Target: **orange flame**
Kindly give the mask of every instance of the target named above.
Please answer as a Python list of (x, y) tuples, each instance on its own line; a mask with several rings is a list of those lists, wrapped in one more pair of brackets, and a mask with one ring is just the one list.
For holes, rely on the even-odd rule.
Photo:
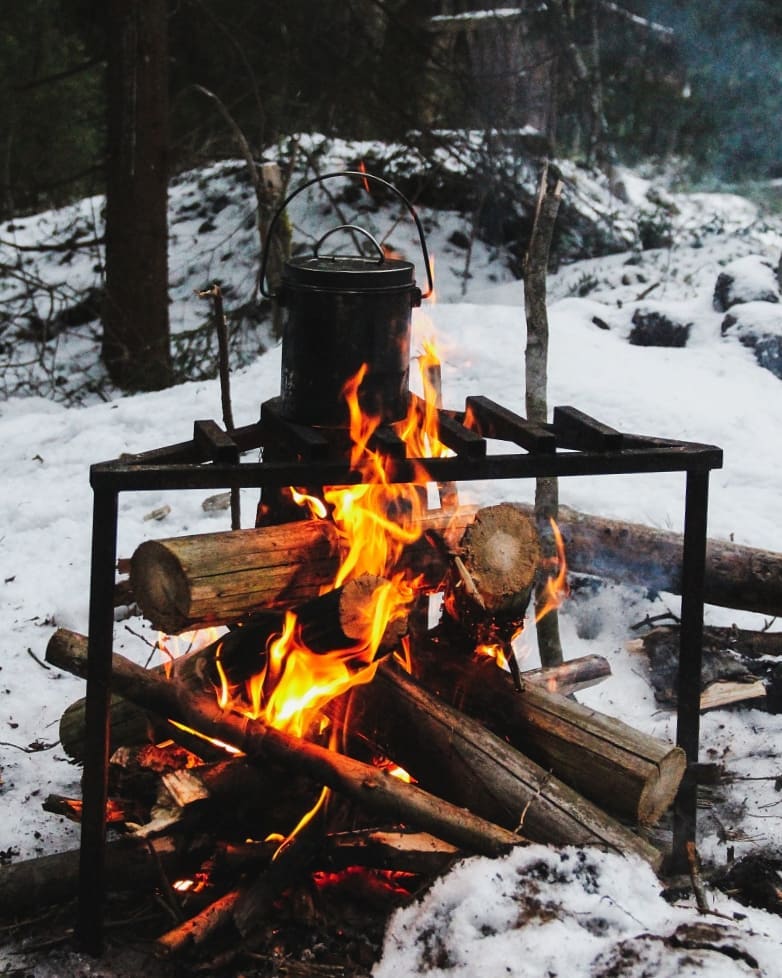
[(411, 784), (416, 782), (411, 774), (392, 760), (384, 757), (373, 758), (373, 765), (388, 775), (406, 783)]
[[(300, 490), (291, 489), (292, 498), (320, 519), (330, 514), (342, 544), (342, 560), (329, 591), (367, 574), (376, 580), (363, 610), (362, 633), (353, 646), (324, 653), (308, 649), (295, 614), (287, 611), (281, 633), (272, 637), (267, 646), (264, 668), (249, 680), (241, 698), (230, 688), (217, 651), (216, 666), (220, 682), (218, 701), (223, 709), (231, 708), (251, 718), (261, 718), (270, 725), (303, 737), (326, 702), (355, 685), (371, 681), (377, 668), (375, 658), (389, 624), (403, 615), (416, 596), (419, 581), (394, 570), (404, 548), (417, 540), (421, 532), (418, 518), (424, 508), (419, 484), (391, 484), (386, 473), (385, 458), (368, 446), (381, 420), (361, 410), (358, 393), (368, 368), (364, 365), (346, 384), (343, 392), (348, 408), (351, 445), (350, 464), (363, 480), (357, 485), (324, 487), (323, 500)], [(429, 437), (427, 444), (440, 445), (436, 437), (437, 413), (432, 410), (423, 426)], [(420, 418), (420, 406), (411, 405), (410, 416)], [(428, 356), (436, 363), (435, 351), (430, 345)], [(409, 451), (416, 456), (420, 447), (416, 442)], [(425, 483), (426, 475), (422, 470), (418, 482)], [(414, 430), (408, 419), (404, 428)]]
[[(419, 518), (425, 504), (421, 489), (428, 479), (422, 468), (413, 484), (395, 484), (388, 479), (385, 457), (370, 447), (370, 441), (382, 420), (362, 410), (358, 394), (369, 367), (363, 365), (344, 387), (343, 394), (348, 406), (351, 468), (361, 476), (359, 485), (324, 487), (323, 499), (291, 487), (292, 498), (317, 518), (330, 518), (337, 529), (343, 551), (340, 565), (329, 591), (367, 574), (377, 581), (365, 605), (360, 635), (351, 647), (319, 653), (307, 647), (295, 614), (287, 611), (281, 632), (268, 641), (263, 668), (246, 683), (243, 691), (231, 688), (221, 660), (222, 647), (218, 647), (215, 660), (219, 683), (217, 698), (221, 709), (232, 709), (250, 718), (261, 718), (270, 725), (303, 737), (328, 701), (355, 685), (372, 681), (377, 667), (376, 656), (389, 624), (404, 614), (416, 596), (420, 581), (394, 569), (405, 547), (416, 541), (421, 533)], [(427, 341), (421, 361), (425, 398), (412, 399), (408, 417), (396, 427), (407, 444), (410, 457), (427, 457), (447, 451), (437, 437), (436, 385), (427, 382), (427, 372), (440, 365), (432, 341)], [(409, 661), (409, 648), (401, 650)]]
[[(369, 181), (365, 175), (362, 180), (362, 184), (367, 194), (370, 194), (370, 188)], [(359, 172), (366, 175), (367, 171), (366, 166), (362, 159), (358, 164), (357, 168)]]
[(507, 671), (510, 667), (502, 645), (496, 644), (478, 644), (475, 649), (475, 655), (485, 656), (489, 658), (494, 659), (498, 667)]
[(549, 519), (556, 547), (556, 557), (551, 560), (557, 568), (556, 575), (548, 578), (545, 588), (546, 601), (543, 606), (538, 609), (535, 616), (536, 623), (553, 610), (558, 609), (570, 593), (567, 581), (567, 566), (564, 543), (560, 530), (555, 520)]
[(157, 648), (164, 657), (163, 665), (167, 678), (170, 678), (172, 664), (175, 660), (188, 653), (199, 651), (217, 641), (228, 630), (223, 627), (212, 626), (202, 629), (187, 631), (174, 635), (158, 632)]
[(294, 487), (290, 487), (291, 496), (294, 502), (300, 506), (306, 506), (309, 510), (312, 517), (323, 519), (328, 516), (328, 512), (324, 503), (319, 498), (298, 490)]

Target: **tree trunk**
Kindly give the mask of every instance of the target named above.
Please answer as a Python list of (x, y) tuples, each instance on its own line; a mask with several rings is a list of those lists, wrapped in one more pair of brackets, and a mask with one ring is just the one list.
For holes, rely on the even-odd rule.
[[(527, 334), (527, 343), (525, 356), (526, 410), (529, 421), (544, 425), (547, 421), (548, 321), (546, 303), (546, 281), (551, 242), (562, 193), (562, 184), (558, 177), (550, 187), (547, 164), (541, 175), (538, 200), (529, 246), (524, 259), (523, 272)], [(562, 662), (563, 656), (559, 634), (556, 609), (541, 617), (541, 612), (547, 601), (545, 585), (536, 588), (535, 598), (536, 616), (538, 623), (538, 643), (541, 661), (544, 666), (553, 666)], [(555, 477), (536, 478), (535, 515), (546, 557), (554, 556), (554, 547), (549, 528), (549, 520), (556, 519), (558, 506), (558, 483)]]
[(171, 362), (169, 346), (167, 236), (168, 132), (168, 97), (167, 0), (141, 0), (131, 4), (121, 0), (109, 0), (107, 14), (108, 36), (107, 111), (108, 153), (106, 215), (106, 292), (102, 356), (113, 382), (130, 389), (159, 389), (171, 383)]

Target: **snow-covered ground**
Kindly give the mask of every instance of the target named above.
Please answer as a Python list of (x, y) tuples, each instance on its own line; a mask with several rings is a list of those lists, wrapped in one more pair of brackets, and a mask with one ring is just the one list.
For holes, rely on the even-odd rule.
[[(725, 466), (711, 477), (709, 535), (782, 552), (779, 499), (782, 482), (782, 381), (758, 364), (753, 351), (720, 329), (725, 315), (712, 308), (716, 276), (733, 260), (754, 254), (750, 267), (762, 278), (761, 258), (776, 265), (782, 250), (782, 228), (761, 220), (748, 201), (725, 195), (672, 196), (670, 248), (633, 251), (565, 266), (550, 279), (550, 404), (571, 404), (619, 429), (714, 444), (724, 448)], [(0, 589), (4, 647), (0, 661), (0, 856), (14, 860), (77, 846), (77, 832), (67, 821), (40, 810), (47, 793), (78, 795), (80, 770), (69, 763), (56, 741), (62, 709), (83, 694), (83, 684), (42, 664), (45, 646), (56, 625), (86, 631), (91, 512), (90, 463), (189, 438), (194, 418), (220, 418), (218, 382), (206, 379), (155, 393), (68, 406), (46, 397), (17, 395), (0, 403)], [(780, 975), (781, 919), (713, 896), (719, 917), (701, 917), (689, 899), (674, 907), (660, 897), (660, 883), (641, 865), (594, 852), (558, 851), (535, 845), (500, 861), (470, 859), (436, 884), (423, 900), (393, 917), (376, 975), (466, 976), (677, 975)], [(525, 332), (522, 289), (497, 254), (477, 243), (463, 295), (465, 254), (449, 240), (461, 217), (425, 214), (435, 257), (438, 301), (414, 313), (414, 351), (433, 333), (442, 354), (445, 404), (458, 409), (468, 394), (487, 394), (523, 414)], [(702, 718), (702, 758), (723, 762), (736, 779), (699, 821), (699, 851), (710, 863), (724, 863), (730, 845), (738, 856), (757, 847), (779, 850), (782, 803), (773, 778), (778, 777), (782, 717), (747, 708), (713, 711)], [(205, 175), (177, 181), (171, 197), (192, 207), (192, 217), (174, 225), (171, 246), (174, 326), (190, 328), (205, 312), (191, 293), (221, 269), (236, 301), (250, 293), (257, 260), (248, 189), (231, 181), (236, 168), (221, 164)], [(584, 702), (658, 736), (673, 738), (674, 717), (655, 703), (644, 662), (624, 651), (630, 624), (678, 604), (671, 594), (652, 600), (639, 590), (617, 585), (603, 588), (588, 605), (562, 609), (563, 638), (567, 657), (599, 652), (611, 661), (613, 677), (579, 696)], [(562, 480), (561, 501), (578, 509), (673, 529), (681, 528), (684, 488), (681, 474)], [(204, 492), (142, 492), (120, 498), (119, 554), (127, 557), (145, 539), (227, 528), (227, 515), (203, 510)], [(280, 350), (274, 346), (233, 374), (234, 418), (239, 425), (257, 420), (259, 403), (279, 392)], [(96, 341), (86, 326), (78, 336), (62, 334), (45, 353), (66, 378), (93, 371), (96, 389), (112, 394), (95, 363)], [(682, 348), (642, 347), (627, 342), (638, 309), (659, 311), (690, 325), (689, 342)], [(88, 282), (95, 259), (80, 255), (66, 267), (38, 256), (35, 273), (68, 289)], [(118, 621), (115, 647), (141, 662), (150, 652), (140, 635), (154, 639), (141, 619)], [(532, 497), (529, 482), (463, 486), (464, 495), (484, 503)], [(15, 222), (11, 235), (28, 246), (63, 223), (62, 214)], [(707, 608), (708, 623), (763, 627), (760, 617)], [(648, 199), (649, 185), (626, 173), (624, 214)], [(414, 233), (396, 230), (393, 245), (417, 261)], [(20, 300), (6, 278), (3, 306), (18, 313)], [(225, 200), (217, 210), (198, 212), (207, 190)], [(244, 525), (251, 525), (256, 492), (243, 497)], [(24, 972), (46, 977), (60, 973), (39, 961)], [(781, 306), (765, 299), (765, 313), (782, 320)], [(528, 640), (526, 667), (536, 665), (533, 634)], [(725, 929), (707, 939), (697, 928), (705, 924)], [(171, 508), (162, 521), (146, 518), (164, 505)], [(20, 960), (0, 951), (0, 970)], [(84, 202), (83, 215), (99, 212), (99, 201)], [(587, 613), (592, 623), (586, 639), (579, 623)]]

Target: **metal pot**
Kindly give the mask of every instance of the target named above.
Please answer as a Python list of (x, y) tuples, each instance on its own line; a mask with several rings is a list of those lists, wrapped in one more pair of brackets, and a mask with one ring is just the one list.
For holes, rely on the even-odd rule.
[[(281, 412), (288, 419), (298, 423), (328, 427), (347, 427), (348, 412), (342, 389), (365, 363), (368, 369), (359, 391), (359, 404), (364, 412), (380, 417), (383, 422), (397, 421), (406, 415), (409, 387), (410, 337), (412, 309), (420, 304), (422, 293), (416, 285), (414, 265), (410, 262), (386, 257), (382, 247), (368, 231), (355, 225), (341, 225), (326, 232), (315, 245), (312, 256), (293, 258), (285, 262), (279, 287), (274, 295), (266, 290), (265, 276), (269, 242), (278, 218), (295, 196), (314, 184), (336, 176), (351, 176), (380, 183), (399, 197), (409, 210), (418, 230), (427, 273), (429, 295), (433, 288), (429, 258), (420, 219), (406, 198), (384, 179), (356, 171), (342, 171), (307, 182), (287, 197), (270, 223), (261, 264), (261, 290), (265, 296), (275, 299), (283, 309)], [(321, 254), (323, 242), (338, 231), (368, 238), (375, 252), (374, 256)]]

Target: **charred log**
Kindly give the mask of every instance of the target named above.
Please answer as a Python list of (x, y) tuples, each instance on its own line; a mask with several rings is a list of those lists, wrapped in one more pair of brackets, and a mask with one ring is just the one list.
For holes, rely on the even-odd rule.
[[(210, 737), (231, 745), (253, 759), (268, 759), (288, 765), (291, 770), (305, 775), (344, 794), (365, 808), (418, 827), (468, 851), (497, 856), (521, 840), (520, 836), (416, 787), (384, 774), (376, 768), (270, 727), (258, 720), (253, 721), (222, 711), (213, 695), (190, 692), (185, 696), (179, 687), (140, 667), (115, 653), (112, 658), (114, 687), (125, 697), (161, 715), (183, 723)], [(86, 671), (86, 656), (80, 657), (72, 646), (70, 658), (49, 662), (82, 677)], [(176, 728), (172, 728), (172, 737), (176, 739)]]

